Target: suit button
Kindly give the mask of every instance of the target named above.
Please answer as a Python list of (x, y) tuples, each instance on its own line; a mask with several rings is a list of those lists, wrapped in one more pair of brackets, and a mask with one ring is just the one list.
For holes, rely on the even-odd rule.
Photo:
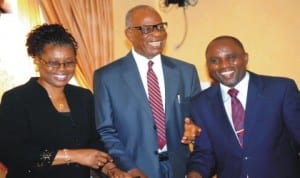
[(153, 126), (154, 130), (158, 130), (157, 129), (156, 125)]
[(153, 154), (158, 155), (158, 151), (157, 150), (153, 152), (155, 153)]

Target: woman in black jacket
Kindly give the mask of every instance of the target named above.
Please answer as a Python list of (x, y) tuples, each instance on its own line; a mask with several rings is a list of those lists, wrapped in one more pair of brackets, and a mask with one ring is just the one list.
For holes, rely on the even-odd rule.
[(126, 173), (117, 168), (114, 164), (112, 159), (105, 151), (103, 147), (103, 143), (96, 131), (94, 117), (94, 106), (92, 93), (86, 89), (68, 84), (74, 73), (76, 64), (77, 43), (72, 35), (68, 32), (61, 25), (55, 24), (45, 24), (34, 29), (29, 33), (26, 44), (29, 56), (33, 57), (35, 63), (39, 69), (40, 77), (31, 78), (26, 84), (17, 87), (8, 91), (3, 95), (0, 107), (0, 141), (1, 145), (0, 150), (1, 159), (8, 168), (7, 178), (74, 178), (90, 178), (90, 169), (102, 170), (106, 174), (112, 177), (118, 176), (123, 177), (128, 177)]

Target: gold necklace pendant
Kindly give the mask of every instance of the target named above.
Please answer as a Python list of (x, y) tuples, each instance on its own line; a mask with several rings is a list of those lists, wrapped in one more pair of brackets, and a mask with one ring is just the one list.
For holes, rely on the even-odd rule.
[(49, 97), (54, 106), (56, 107), (59, 112), (60, 112), (64, 111), (65, 107), (65, 105), (61, 102), (59, 102), (56, 98), (56, 100), (53, 98), (52, 97), (50, 94)]
[(64, 104), (60, 103), (59, 104), (59, 111), (63, 111), (64, 107)]

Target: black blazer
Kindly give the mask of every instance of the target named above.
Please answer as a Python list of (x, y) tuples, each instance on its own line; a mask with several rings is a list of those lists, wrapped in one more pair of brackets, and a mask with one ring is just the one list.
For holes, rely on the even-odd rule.
[(64, 91), (71, 111), (68, 116), (58, 112), (52, 104), (45, 89), (37, 83), (37, 78), (32, 78), (30, 81), (23, 85), (6, 92), (3, 96), (0, 108), (0, 159), (9, 169), (7, 177), (56, 177), (69, 177), (76, 178), (89, 177), (89, 168), (81, 166), (77, 164), (56, 166), (50, 166), (58, 149), (67, 148), (97, 148), (103, 150), (103, 144), (98, 135), (95, 129), (93, 96), (89, 90), (70, 85), (66, 86)]

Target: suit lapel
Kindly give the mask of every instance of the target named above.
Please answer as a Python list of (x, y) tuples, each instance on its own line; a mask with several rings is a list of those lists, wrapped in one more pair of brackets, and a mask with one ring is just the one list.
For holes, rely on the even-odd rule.
[(245, 130), (244, 141), (246, 145), (249, 135), (250, 132), (251, 134), (251, 128), (252, 130), (255, 125), (257, 121), (258, 122), (260, 118), (259, 116), (260, 112), (258, 112), (262, 107), (261, 105), (263, 97), (262, 93), (261, 93), (263, 89), (263, 83), (260, 79), (256, 74), (250, 73), (250, 78), (249, 82), (247, 98), (246, 107), (246, 113), (245, 126)]
[[(231, 145), (236, 148), (241, 148), (235, 134), (231, 125), (225, 109), (221, 93), (221, 90), (219, 84), (214, 85), (216, 86), (212, 86), (213, 91), (210, 93), (211, 101), (211, 108), (213, 108), (213, 110), (212, 112), (214, 117), (212, 118), (215, 118), (217, 127), (216, 129), (219, 130), (219, 133), (224, 135), (226, 136), (224, 137), (229, 139), (225, 142), (229, 142), (229, 145)], [(222, 107), (217, 107), (220, 106)]]
[(83, 117), (82, 114), (81, 109), (78, 108), (80, 108), (82, 103), (81, 102), (77, 102), (78, 100), (77, 101), (77, 96), (74, 92), (74, 90), (70, 90), (72, 89), (67, 85), (64, 90), (65, 95), (67, 99), (68, 104), (70, 108), (72, 114), (72, 118), (75, 122), (79, 122), (76, 120), (81, 117)]
[(124, 58), (122, 66), (123, 76), (123, 77), (127, 84), (128, 84), (127, 87), (129, 87), (132, 92), (133, 96), (137, 98), (137, 100), (141, 106), (141, 108), (144, 108), (147, 113), (151, 115), (152, 115), (148, 100), (142, 81), (136, 64), (132, 55), (131, 52)]
[(165, 87), (165, 104), (166, 108), (165, 109), (166, 121), (167, 123), (171, 116), (172, 118), (173, 113), (170, 113), (170, 111), (175, 111), (172, 109), (174, 101), (175, 100), (178, 93), (178, 87), (181, 81), (180, 78), (180, 76), (177, 70), (176, 71), (176, 66), (168, 60), (163, 56), (161, 57), (162, 63), (164, 77)]
[[(262, 92), (263, 88), (263, 83), (259, 77), (255, 73), (250, 73), (250, 78), (248, 87), (248, 91), (246, 105), (246, 110), (245, 129), (244, 142), (244, 146), (247, 147), (247, 143), (250, 138), (250, 134), (254, 128), (255, 124), (259, 121), (260, 117), (259, 116), (260, 112), (258, 112), (261, 107), (262, 102), (263, 98)], [(228, 142), (236, 148), (241, 148), (239, 144), (235, 134), (229, 121), (226, 113), (221, 95), (220, 86), (216, 84), (216, 85), (212, 86), (209, 95), (211, 101), (211, 108), (213, 108), (213, 116), (216, 120), (217, 126), (221, 133), (228, 137)], [(216, 107), (221, 106), (223, 107)]]

